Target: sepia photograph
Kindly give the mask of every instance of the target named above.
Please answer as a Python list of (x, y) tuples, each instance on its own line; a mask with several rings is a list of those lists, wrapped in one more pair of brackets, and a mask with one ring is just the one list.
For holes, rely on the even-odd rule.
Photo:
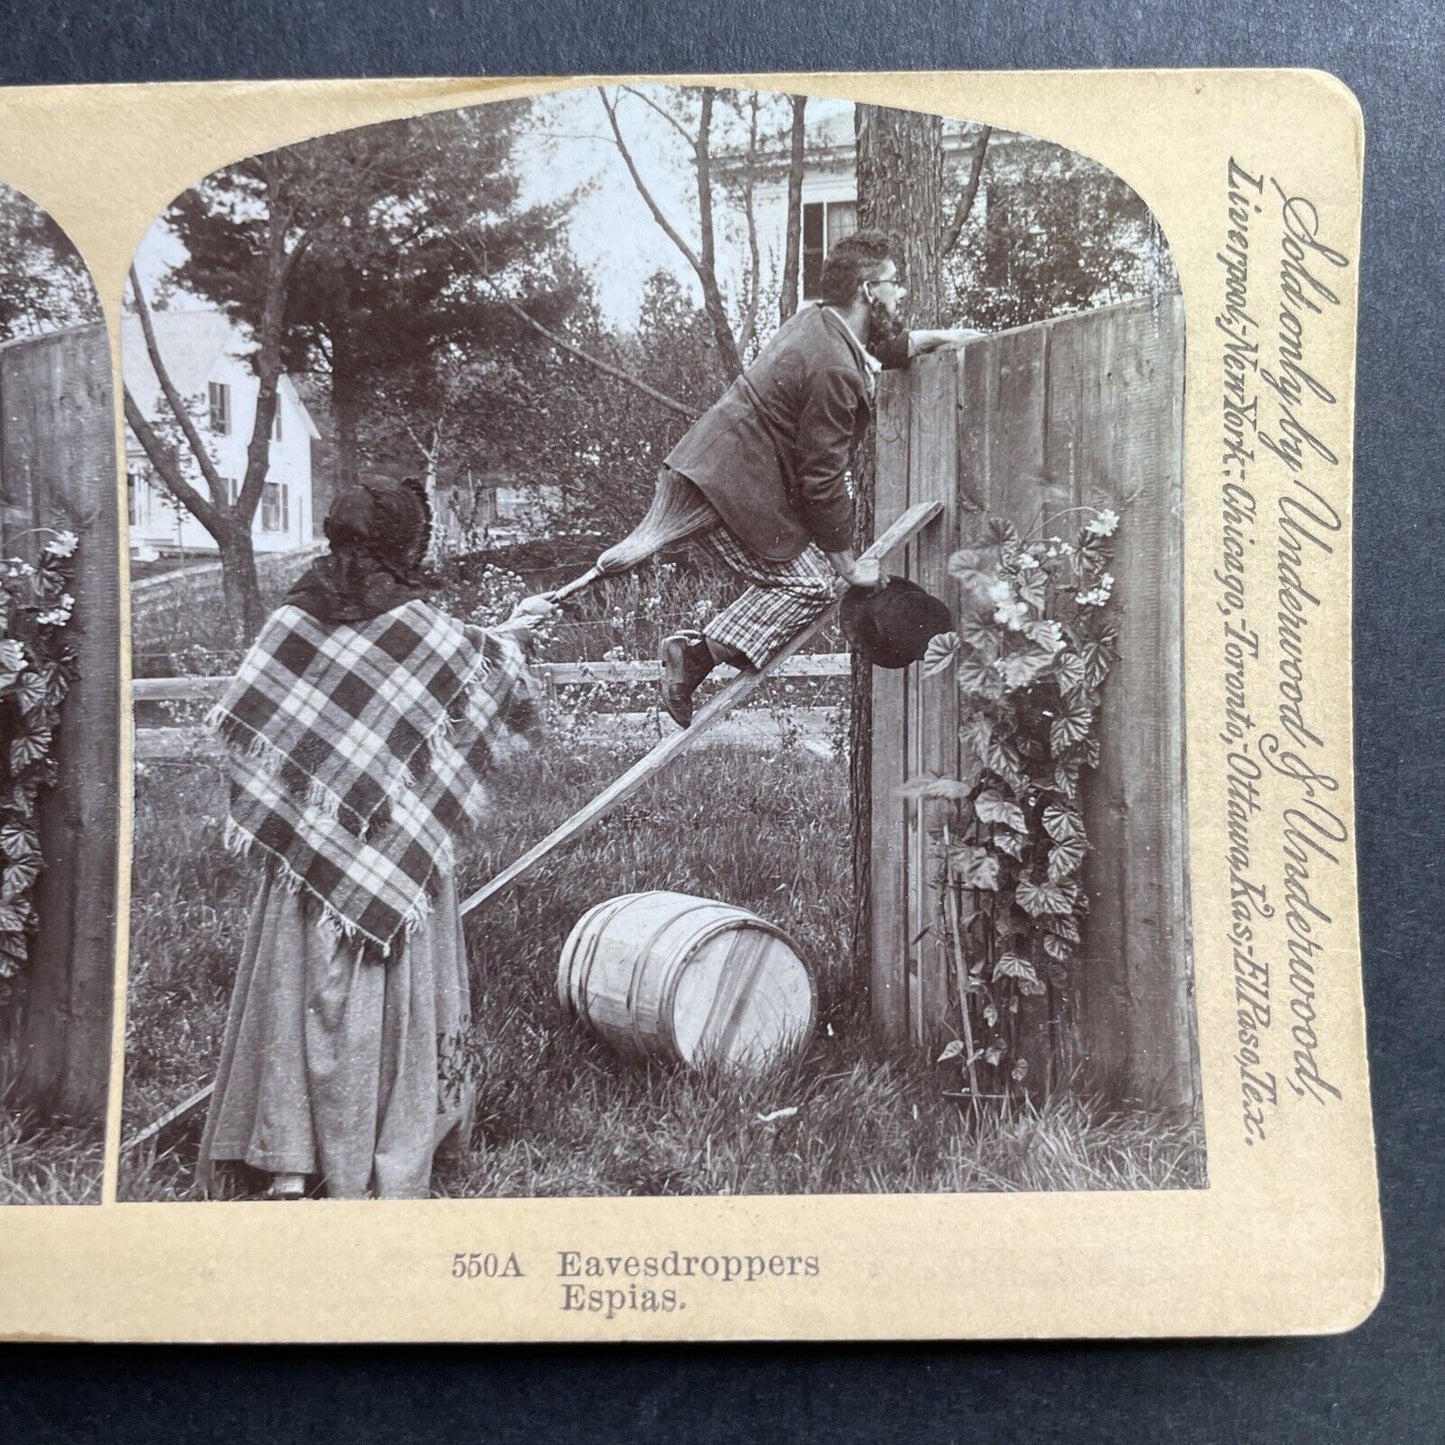
[[(133, 257), (121, 326), (135, 773), (119, 1198), (121, 1202), (1197, 1190), (1208, 1187), (1188, 901), (1183, 684), (1184, 307), (1168, 239), (1133, 188), (1089, 156), (979, 120), (766, 90), (645, 83), (559, 91), (342, 130), (226, 165), (175, 197)], [(79, 521), (19, 552), (10, 514), (61, 495), (11, 475), (6, 431), (5, 541), (32, 590), (69, 567)], [(0, 964), (38, 999), (43, 975), (0, 937)], [(44, 342), (23, 333), (0, 349), (8, 428), (12, 358)], [(45, 935), (43, 899), (16, 924), (19, 943)], [(55, 1048), (38, 1025), (0, 1060)]]
[(119, 540), (110, 343), (91, 275), (59, 223), (25, 194), (0, 183), (0, 1205), (100, 1203), (114, 984), (120, 730)]

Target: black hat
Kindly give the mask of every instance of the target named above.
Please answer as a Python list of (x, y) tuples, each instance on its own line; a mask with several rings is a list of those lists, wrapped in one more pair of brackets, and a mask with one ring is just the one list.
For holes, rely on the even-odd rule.
[(849, 588), (841, 601), (840, 616), (842, 630), (856, 652), (872, 665), (898, 670), (923, 658), (931, 637), (953, 630), (954, 622), (946, 604), (912, 581), (895, 574), (882, 589)]

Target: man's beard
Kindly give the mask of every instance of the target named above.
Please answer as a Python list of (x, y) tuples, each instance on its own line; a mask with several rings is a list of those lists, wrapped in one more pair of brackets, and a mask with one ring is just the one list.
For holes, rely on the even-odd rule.
[(875, 349), (881, 345), (886, 345), (903, 335), (907, 329), (902, 319), (889, 311), (880, 299), (875, 298), (869, 305), (869, 346)]

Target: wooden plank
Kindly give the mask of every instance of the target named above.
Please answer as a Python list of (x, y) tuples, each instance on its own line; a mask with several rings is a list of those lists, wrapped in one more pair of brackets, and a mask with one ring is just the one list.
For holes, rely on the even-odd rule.
[[(874, 667), (871, 671), (872, 750), (871, 755), (871, 866), (869, 871), (870, 963), (870, 1005), (875, 1034), (884, 1043), (896, 1046), (907, 1040), (909, 947), (907, 933), (905, 844), (908, 812), (897, 791), (904, 780), (905, 690), (901, 673)], [(913, 410), (913, 368), (887, 374), (880, 382), (877, 414), (876, 527), (887, 527), (908, 507), (909, 495), (910, 435)]]
[[(919, 534), (909, 548), (910, 576), (933, 595), (950, 600), (953, 587), (946, 566), (956, 540), (958, 366), (954, 354), (938, 354), (914, 364), (916, 408), (910, 438), (910, 503), (937, 500), (945, 509), (939, 524)], [(908, 937), (915, 941), (916, 985), (910, 1004), (912, 1042), (928, 1048), (955, 1028), (949, 1017), (949, 982), (951, 961), (944, 948), (934, 878), (937, 868), (922, 801), (908, 803)], [(914, 666), (903, 675), (907, 692), (908, 776), (952, 774), (957, 760), (957, 691), (950, 677), (924, 678), (922, 669)]]
[(1114, 502), (1123, 519), (1114, 568), (1120, 605), (1119, 695), (1107, 704), (1121, 760), (1120, 790), (1127, 827), (1123, 896), (1125, 932), (1120, 989), (1129, 1016), (1128, 1049), (1119, 1075), (1124, 1099), (1152, 1106), (1187, 1106), (1195, 1091), (1183, 892), (1182, 583), (1182, 331), (1174, 326), (1172, 309), (1155, 314), (1143, 307), (1110, 317), (1099, 329), (1101, 374), (1109, 380), (1097, 440), (1110, 459)]
[[(540, 679), (561, 686), (608, 684), (644, 684), (657, 682), (660, 676), (660, 664), (654, 660), (631, 661), (536, 663), (531, 669)], [(132, 703), (171, 701), (212, 701), (232, 678), (222, 675), (133, 679), (132, 686)], [(835, 653), (798, 653), (786, 659), (773, 675), (781, 677), (847, 677), (850, 672), (850, 654)]]
[(119, 538), (110, 355), (106, 328), (92, 325), (9, 346), (0, 351), (0, 527), (6, 549), (32, 556), (39, 541), (33, 528), (69, 528), (81, 538), (74, 565), (75, 620), (67, 631), (77, 657), (77, 677), (63, 708), (57, 750), (60, 778), (39, 804), (41, 847), (49, 864), (36, 886), (35, 901), (40, 927), (23, 984), (22, 1094), (43, 1114), (96, 1123), (103, 1114), (109, 1071), (118, 839), (119, 700)]
[[(832, 607), (797, 635), (769, 662), (755, 672), (740, 674), (699, 709), (690, 727), (673, 732), (577, 813), (470, 896), (461, 907), (464, 913), (477, 909), (502, 892), (558, 848), (574, 840), (641, 787), (709, 729), (759, 689), (775, 672), (782, 659), (792, 654), (832, 619)], [(937, 503), (910, 508), (864, 553), (864, 557), (882, 557), (897, 549), (943, 510)]]

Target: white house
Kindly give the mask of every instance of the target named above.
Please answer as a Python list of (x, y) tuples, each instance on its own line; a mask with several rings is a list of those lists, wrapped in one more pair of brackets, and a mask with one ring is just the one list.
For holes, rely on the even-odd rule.
[[(243, 331), (218, 310), (154, 312), (157, 345), (166, 370), (193, 417), (219, 473), (229, 481), (233, 501), (244, 477), (259, 384), (246, 358), (251, 348)], [(283, 376), (279, 385), (267, 480), (252, 528), (256, 552), (277, 553), (305, 550), (317, 544), (313, 520), (311, 443), (320, 435), (289, 377)], [(217, 552), (216, 542), (194, 518), (169, 497), (135, 437), (127, 432), (130, 548), (133, 556)], [(177, 440), (179, 433), (151, 365), (138, 317), (127, 316), (122, 323), (123, 380), (144, 416)], [(186, 474), (205, 493), (198, 469), (191, 459)], [(188, 451), (182, 439), (178, 451), (184, 462)]]

